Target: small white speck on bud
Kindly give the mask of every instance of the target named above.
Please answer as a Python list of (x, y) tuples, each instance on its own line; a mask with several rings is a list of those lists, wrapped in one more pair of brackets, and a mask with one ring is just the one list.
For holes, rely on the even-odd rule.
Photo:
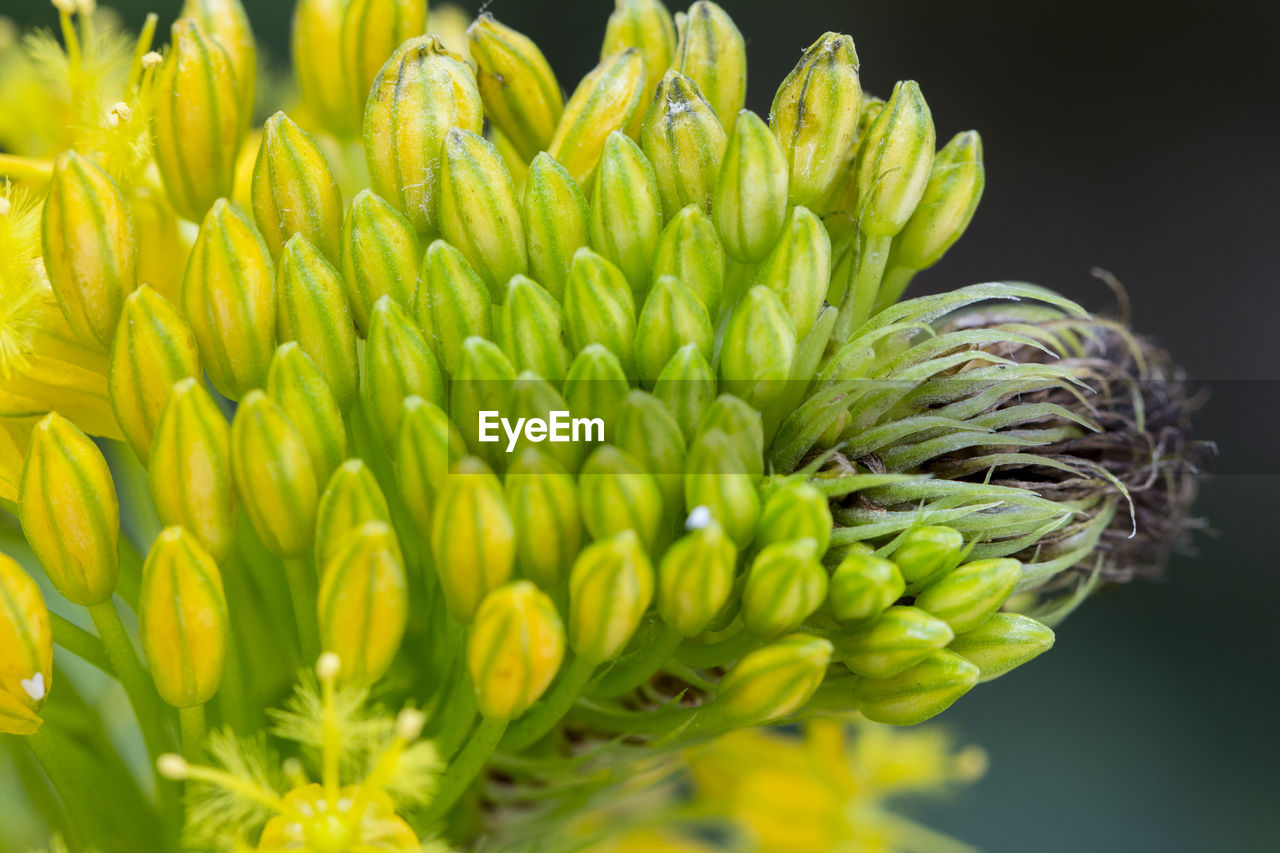
[(396, 734), (398, 738), (407, 741), (413, 741), (419, 736), (426, 722), (426, 716), (418, 709), (406, 708), (399, 713), (396, 722)]
[[(25, 679), (20, 679), (20, 685), (33, 701), (40, 702), (46, 697), (46, 688), (42, 672), (36, 672), (32, 677)], [(0, 214), (5, 211), (0, 207)]]
[(162, 56), (159, 52), (153, 51), (149, 51), (141, 58), (141, 64), (144, 69), (152, 69), (159, 65), (162, 61)]
[(166, 753), (159, 756), (156, 762), (157, 770), (163, 777), (173, 780), (183, 780), (189, 775), (190, 765), (182, 756), (172, 753)]
[(323, 681), (329, 681), (336, 678), (341, 668), (341, 662), (339, 656), (332, 652), (326, 652), (320, 655), (316, 665), (316, 671), (319, 678)]
[(685, 523), (685, 529), (690, 530), (702, 529), (710, 524), (713, 519), (712, 513), (709, 507), (705, 505), (699, 505), (690, 512)]

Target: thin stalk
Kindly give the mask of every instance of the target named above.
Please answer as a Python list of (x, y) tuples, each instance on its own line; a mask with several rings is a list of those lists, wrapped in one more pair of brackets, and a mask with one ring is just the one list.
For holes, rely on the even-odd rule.
[(9, 154), (0, 153), (0, 174), (16, 180), (24, 180), (39, 184), (46, 182), (51, 178), (53, 167), (52, 161)]
[(596, 664), (576, 655), (565, 668), (548, 693), (511, 727), (502, 747), (509, 751), (520, 751), (541, 738), (564, 717), (579, 697), (595, 670)]
[(439, 786), (423, 820), (424, 824), (431, 824), (443, 817), (465, 792), (499, 744), (508, 728), (508, 720), (484, 719), (455, 758), (450, 764), (441, 778)]
[(114, 671), (102, 641), (97, 637), (56, 613), (50, 610), (51, 629), (54, 643), (96, 667), (105, 673), (114, 676)]
[(627, 693), (650, 679), (674, 653), (684, 639), (683, 635), (669, 626), (664, 625), (647, 646), (631, 657), (620, 660), (600, 677), (590, 689), (592, 695), (602, 697), (613, 697)]
[[(476, 715), (477, 709), (473, 686), (466, 666), (465, 655), (460, 655), (455, 661), (453, 676), (445, 702), (441, 705), (441, 710), (444, 715), (443, 720), (433, 739), (442, 757), (447, 757), (457, 750), (471, 729)], [(464, 640), (462, 648), (466, 648)]]
[(838, 318), (834, 340), (838, 344), (847, 340), (851, 332), (867, 321), (872, 315), (892, 243), (892, 238), (859, 234), (859, 252), (851, 289), (846, 293)]
[(707, 644), (683, 644), (676, 650), (676, 656), (679, 661), (694, 668), (705, 669), (722, 666), (739, 658), (758, 644), (759, 639), (744, 628), (733, 636), (719, 642)]
[(64, 740), (46, 724), (37, 732), (23, 739), (56, 790), (64, 805), (67, 818), (76, 833), (88, 846), (110, 845), (114, 834), (105, 822), (91, 782), (77, 765)]
[(183, 755), (189, 760), (196, 760), (202, 752), (206, 734), (206, 728), (205, 709), (203, 703), (179, 709), (179, 717)]
[(317, 580), (314, 572), (305, 557), (295, 557), (284, 560), (286, 575), (297, 628), (303, 661), (314, 661), (319, 654), (320, 644), (317, 611)]

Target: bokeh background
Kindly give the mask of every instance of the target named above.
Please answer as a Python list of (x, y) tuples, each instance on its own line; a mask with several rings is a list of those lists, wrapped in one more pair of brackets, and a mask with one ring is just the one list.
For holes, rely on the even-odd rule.
[[(779, 83), (807, 45), (826, 29), (852, 33), (860, 53), (864, 89), (885, 96), (898, 78), (918, 79), (933, 111), (940, 141), (972, 126), (983, 135), (988, 169), (987, 193), (969, 232), (938, 267), (917, 279), (918, 291), (996, 279), (1022, 279), (1053, 287), (1097, 310), (1115, 303), (1089, 270), (1097, 265), (1120, 277), (1132, 297), (1135, 326), (1167, 346), (1213, 396), (1198, 419), (1199, 435), (1218, 441), (1220, 454), (1199, 506), (1216, 533), (1198, 538), (1198, 555), (1175, 558), (1164, 582), (1139, 584), (1103, 592), (1063, 626), (1055, 652), (964, 699), (943, 718), (962, 740), (986, 746), (992, 766), (985, 780), (948, 801), (908, 807), (932, 826), (990, 851), (1259, 851), (1280, 849), (1280, 727), (1275, 716), (1279, 691), (1280, 515), (1280, 356), (1280, 79), (1274, 54), (1280, 4), (1268, 2), (1200, 3), (1121, 0), (1050, 3), (895, 0), (720, 0), (746, 36), (750, 65), (748, 106), (764, 114)], [(609, 0), (490, 0), (484, 9), (535, 39), (569, 87), (597, 61)], [(287, 63), (291, 2), (245, 0), (255, 31), (278, 65)], [(132, 27), (151, 9), (161, 14), (161, 32), (176, 15), (181, 0), (99, 0), (120, 10)], [(0, 12), (24, 25), (55, 23), (46, 0), (0, 0)]]

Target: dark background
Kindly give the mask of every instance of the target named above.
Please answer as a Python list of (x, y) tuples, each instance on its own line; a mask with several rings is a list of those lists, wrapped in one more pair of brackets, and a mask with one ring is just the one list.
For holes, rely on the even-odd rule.
[[(1061, 628), (1057, 649), (1024, 670), (973, 692), (944, 717), (961, 738), (987, 747), (993, 763), (986, 779), (945, 804), (921, 804), (914, 812), (939, 829), (991, 851), (1254, 851), (1280, 847), (1280, 742), (1276, 718), (1278, 563), (1280, 464), (1275, 444), (1280, 373), (1275, 348), (1280, 325), (1280, 206), (1280, 76), (1276, 72), (1280, 4), (1139, 2), (757, 2), (721, 0), (747, 38), (750, 63), (748, 106), (765, 114), (776, 86), (808, 44), (827, 29), (852, 33), (860, 53), (864, 89), (885, 96), (898, 78), (916, 78), (931, 106), (941, 141), (971, 126), (983, 133), (988, 171), (987, 193), (967, 236), (916, 287), (938, 289), (992, 279), (1023, 279), (1053, 287), (1097, 310), (1114, 304), (1107, 290), (1088, 273), (1096, 265), (1117, 274), (1131, 293), (1136, 328), (1160, 340), (1214, 396), (1200, 418), (1200, 436), (1217, 440), (1222, 451), (1199, 505), (1218, 533), (1198, 539), (1199, 556), (1174, 559), (1165, 582), (1112, 589), (1090, 602)], [(567, 87), (594, 65), (611, 2), (496, 0), (485, 8), (538, 41)], [(290, 3), (246, 1), (257, 35), (286, 61)], [(54, 22), (52, 7), (38, 0), (1, 0), (0, 9), (21, 23)], [(147, 7), (162, 13), (162, 32), (180, 4), (116, 0), (132, 25)]]

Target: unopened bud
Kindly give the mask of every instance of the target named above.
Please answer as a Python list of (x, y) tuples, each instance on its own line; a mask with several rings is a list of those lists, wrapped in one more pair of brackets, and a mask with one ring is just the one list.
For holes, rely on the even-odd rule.
[(335, 267), (302, 235), (295, 235), (286, 242), (280, 257), (277, 278), (278, 307), (277, 318), (277, 337), (282, 342), (296, 341), (301, 350), (314, 362), (328, 385), (340, 409), (348, 410), (355, 401), (358, 389), (358, 364), (356, 338), (351, 311), (342, 282)]
[(610, 132), (627, 129), (640, 108), (645, 89), (645, 67), (641, 54), (636, 48), (630, 48), (605, 58), (583, 78), (567, 103), (547, 151), (557, 160), (580, 185), (586, 183), (593, 174)]
[(345, 681), (364, 684), (376, 681), (387, 671), (400, 646), (406, 625), (409, 606), (408, 583), (402, 559), (393, 529), (384, 521), (370, 521), (350, 533), (334, 555), (323, 566), (318, 599), (318, 618), (322, 647), (338, 654), (342, 662), (341, 675)]
[(832, 516), (826, 496), (809, 482), (792, 482), (778, 488), (770, 494), (763, 508), (756, 536), (756, 542), (763, 546), (811, 537), (816, 543), (819, 557), (826, 553), (833, 524)]
[(331, 473), (346, 457), (346, 430), (341, 411), (325, 379), (312, 359), (295, 343), (282, 344), (277, 350), (267, 374), (266, 392), (297, 430), (307, 448), (318, 485), (327, 482)]
[(615, 9), (608, 20), (600, 54), (603, 59), (629, 48), (637, 49), (643, 58), (645, 75), (645, 86), (640, 108), (633, 117), (627, 130), (629, 136), (637, 137), (644, 114), (644, 106), (653, 101), (655, 89), (664, 70), (672, 64), (677, 46), (677, 32), (672, 16), (660, 0), (616, 0)]
[(695, 436), (704, 413), (716, 395), (717, 383), (714, 370), (697, 345), (687, 343), (677, 351), (660, 374), (653, 388), (654, 396), (661, 400), (676, 420), (687, 439)]
[(831, 577), (829, 599), (833, 616), (842, 621), (859, 622), (877, 617), (904, 594), (905, 583), (896, 564), (890, 561), (876, 556), (867, 550), (854, 548), (843, 559)]
[(698, 297), (711, 321), (715, 323), (718, 319), (725, 276), (726, 257), (714, 225), (698, 206), (690, 205), (677, 212), (664, 227), (654, 254), (652, 275), (655, 280), (665, 275), (673, 276)]
[(467, 644), (468, 665), (480, 713), (486, 718), (504, 720), (520, 717), (547, 690), (559, 669), (565, 650), (564, 627), (551, 599), (528, 581), (517, 581), (490, 592), (479, 607)]
[(935, 130), (929, 109), (915, 81), (896, 83), (892, 95), (868, 131), (860, 151), (857, 167), (858, 207), (856, 218), (861, 232), (868, 235), (887, 237), (899, 233), (909, 220), (925, 190), (934, 156)]
[(498, 478), (478, 459), (469, 456), (456, 464), (440, 489), (432, 521), (430, 542), (435, 565), (449, 612), (462, 623), (471, 623), (485, 595), (509, 581), (514, 567), (516, 544), (515, 529)]
[(900, 539), (892, 557), (907, 584), (919, 588), (952, 570), (961, 561), (964, 544), (964, 538), (956, 529), (940, 526), (925, 526), (911, 529)]
[(470, 53), (477, 65), (476, 78), (486, 115), (510, 142), (524, 161), (528, 162), (548, 147), (563, 110), (563, 97), (554, 73), (541, 51), (531, 39), (497, 21), (487, 12), (479, 15), (466, 31)]
[[(12, 558), (0, 552), (0, 732), (11, 732), (24, 717), (29, 723), (43, 706), (52, 685), (52, 633), (50, 616), (38, 583)], [(16, 705), (14, 716), (18, 717), (6, 727), (8, 705)]]
[(715, 431), (728, 440), (722, 447), (732, 447), (736, 457), (742, 464), (743, 469), (757, 482), (764, 474), (764, 434), (761, 413), (741, 399), (731, 394), (721, 394), (707, 407), (698, 427), (699, 435)]
[(525, 576), (544, 589), (553, 589), (567, 574), (583, 544), (583, 528), (578, 488), (573, 478), (548, 455), (536, 449), (528, 448), (521, 452), (505, 476), (505, 488), (515, 527), (519, 565)]
[(793, 634), (748, 653), (721, 679), (714, 706), (727, 720), (737, 726), (751, 726), (783, 718), (799, 710), (812, 696), (824, 679), (832, 654), (830, 641), (807, 634)]
[(305, 441), (276, 404), (260, 391), (253, 391), (246, 396), (238, 408), (231, 429), (232, 472), (238, 494), (248, 517), (264, 546), (275, 555), (286, 559), (306, 553), (312, 545), (319, 490)]
[(795, 629), (822, 604), (827, 595), (828, 577), (819, 559), (817, 543), (813, 538), (777, 543), (764, 547), (753, 562), (743, 590), (742, 615), (745, 625), (754, 633), (766, 638), (776, 637)]
[(663, 496), (664, 513), (669, 528), (683, 508), (683, 473), (685, 469), (686, 445), (679, 425), (669, 410), (657, 397), (639, 390), (630, 392), (616, 412), (612, 439), (614, 444), (642, 465), (654, 478)]
[(720, 371), (727, 390), (761, 411), (785, 392), (796, 348), (796, 331), (784, 305), (773, 291), (761, 284), (750, 288), (736, 308), (725, 332), (721, 355)]
[(701, 299), (673, 276), (666, 275), (657, 279), (646, 299), (637, 322), (635, 347), (638, 374), (645, 385), (652, 386), (675, 354), (684, 345), (693, 344), (708, 360), (712, 355), (714, 340), (714, 330)]
[(453, 422), (457, 424), (470, 450), (499, 468), (505, 458), (505, 447), (498, 441), (480, 442), (480, 411), (504, 411), (516, 374), (507, 357), (497, 345), (488, 340), (473, 336), (463, 342), (457, 369), (452, 378), (449, 399), (449, 411)]
[(397, 478), (401, 496), (420, 535), (425, 539), (428, 535), (436, 494), (448, 475), (451, 464), (466, 456), (466, 445), (462, 436), (441, 407), (415, 395), (406, 398), (403, 402), (395, 454)]
[(935, 156), (924, 192), (910, 219), (895, 240), (889, 261), (890, 265), (913, 270), (925, 269), (935, 264), (967, 228), (982, 196), (985, 180), (981, 140), (976, 131), (966, 131), (955, 136)]
[(608, 260), (590, 249), (582, 248), (575, 253), (564, 300), (566, 330), (572, 351), (577, 352), (594, 343), (602, 345), (615, 355), (628, 377), (635, 374), (634, 345), (636, 323), (635, 306), (631, 288), (623, 272)]
[(393, 301), (405, 308), (412, 307), (420, 253), (419, 240), (409, 220), (379, 196), (368, 190), (363, 190), (354, 197), (343, 225), (341, 256), (341, 270), (356, 327), (367, 336), (374, 304), (383, 296), (390, 296)]
[(897, 605), (887, 608), (873, 623), (847, 632), (835, 639), (837, 654), (849, 669), (858, 675), (878, 679), (893, 676), (919, 663), (936, 650), (943, 648), (953, 639), (954, 634), (949, 625), (917, 607)]
[[(572, 363), (564, 385), (564, 397), (573, 416), (602, 420), (605, 441), (612, 441), (617, 415), (631, 389), (630, 383), (616, 355), (600, 344), (590, 344), (581, 351)], [(590, 439), (595, 440), (595, 433), (590, 433)]]
[(567, 281), (575, 252), (588, 244), (587, 203), (579, 185), (565, 168), (548, 154), (544, 152), (535, 156), (529, 168), (524, 190), (523, 213), (530, 276), (537, 281), (558, 300), (563, 300)]
[[(361, 113), (366, 114), (366, 131), (368, 126), (367, 114), (378, 108), (379, 99), (389, 95), (394, 86), (386, 84), (385, 63), (392, 63), (405, 51), (408, 39), (418, 43), (426, 27), (427, 4), (418, 0), (344, 0), (342, 11), (334, 10), (342, 18), (339, 34), (339, 55), (326, 57), (327, 61), (341, 66), (346, 114), (352, 117), (351, 125), (356, 126)], [(420, 81), (411, 74), (401, 78), (407, 89)], [(409, 50), (416, 53), (422, 48), (416, 45)], [(454, 99), (438, 99), (451, 103)]]
[(414, 394), (441, 406), (445, 400), (444, 387), (439, 368), (429, 346), (405, 310), (385, 295), (375, 305), (372, 313), (364, 361), (364, 378), (362, 389), (369, 412), (384, 442), (389, 448), (395, 442), (404, 399)]
[[(535, 418), (544, 421), (548, 426), (544, 432), (539, 426), (533, 434), (521, 430), (512, 447), (510, 436), (503, 436), (504, 450), (518, 451), (535, 445), (565, 470), (576, 474), (591, 446), (599, 440), (601, 431), (591, 425), (575, 434), (571, 420), (557, 429), (552, 419), (565, 417), (565, 411), (578, 416), (557, 387), (534, 372), (526, 371), (518, 375), (511, 385), (504, 411), (510, 413), (507, 420), (517, 423), (522, 418), (533, 427)], [(562, 430), (567, 441), (549, 441), (553, 431)]]
[(701, 633), (724, 609), (733, 589), (737, 550), (720, 524), (712, 520), (708, 524), (694, 529), (675, 542), (664, 555), (658, 569), (657, 608), (664, 622), (683, 636), (690, 637)]
[(755, 283), (769, 288), (777, 294), (792, 321), (798, 337), (802, 339), (812, 328), (825, 300), (831, 275), (831, 245), (829, 236), (821, 221), (805, 207), (793, 207), (788, 215), (779, 239), (757, 274)]
[(420, 328), (430, 330), (429, 339), (434, 337), (438, 354), (446, 371), (455, 372), (463, 342), (473, 336), (492, 338), (492, 313), (491, 294), (485, 283), (459, 250), (443, 240), (436, 240), (429, 245), (424, 256), (415, 297), (415, 311)]
[(359, 130), (361, 111), (349, 106), (340, 57), (343, 26), (343, 10), (349, 0), (299, 0), (294, 10), (291, 38), (293, 68), (304, 107), (318, 122), (332, 133), (345, 137)]
[(590, 662), (598, 663), (614, 659), (622, 652), (636, 631), (653, 596), (654, 586), (653, 568), (635, 531), (626, 530), (610, 538), (593, 543), (581, 552), (572, 569), (569, 582), (569, 644), (577, 655)]
[(975, 561), (961, 566), (925, 588), (915, 599), (916, 606), (949, 624), (957, 634), (977, 628), (1001, 607), (1013, 592), (1022, 576), (1022, 565), (1017, 559), (999, 558)]
[(685, 481), (685, 507), (706, 506), (714, 519), (721, 523), (738, 548), (745, 548), (753, 540), (761, 509), (760, 497), (739, 456), (739, 452), (732, 439), (720, 430), (713, 430), (699, 436), (692, 446), (688, 457)]
[(634, 142), (620, 131), (614, 131), (608, 138), (594, 176), (589, 217), (589, 231), (592, 248), (621, 268), (637, 298), (642, 298), (649, 284), (652, 260), (663, 225), (662, 210), (654, 169)]
[(328, 480), (318, 504), (315, 527), (315, 562), (322, 570), (341, 550), (353, 532), (358, 531), (370, 522), (380, 521), (390, 525), (391, 517), (386, 500), (371, 470), (361, 459), (350, 459), (339, 466)]
[(601, 540), (627, 530), (634, 530), (645, 549), (653, 550), (660, 533), (663, 516), (662, 495), (652, 475), (626, 453), (611, 445), (605, 445), (596, 450), (585, 462), (579, 475), (582, 511), (587, 530), (594, 539)]
[(747, 58), (743, 36), (727, 13), (715, 3), (700, 0), (690, 7), (680, 32), (680, 39), (674, 64), (677, 69), (692, 78), (723, 124), (730, 121), (744, 106), (747, 83)]
[(305, 236), (331, 263), (339, 260), (343, 197), (326, 158), (313, 138), (282, 112), (277, 112), (266, 121), (253, 170), (251, 192), (255, 219), (273, 256), (278, 258), (286, 241), (295, 234)]
[(771, 129), (754, 113), (744, 111), (736, 115), (734, 132), (729, 140), (716, 184), (713, 205), (713, 217), (725, 250), (734, 259), (744, 263), (758, 262), (765, 258), (782, 232), (787, 210), (788, 167), (785, 152)]
[(554, 297), (534, 281), (522, 275), (516, 275), (509, 281), (506, 297), (499, 316), (499, 341), (518, 371), (530, 371), (550, 381), (562, 383), (569, 367), (570, 355), (564, 341), (564, 311)]
[(710, 214), (714, 189), (727, 143), (725, 132), (715, 113), (691, 78), (675, 70), (669, 70), (658, 85), (657, 91), (644, 122), (641, 138), (642, 149), (654, 167), (665, 216), (671, 217), (688, 204)]
[(861, 679), (853, 686), (853, 698), (859, 712), (871, 721), (894, 725), (915, 725), (939, 714), (970, 690), (979, 680), (979, 668), (953, 652), (944, 650), (933, 652), (920, 663), (891, 677), (882, 679)]
[(255, 102), (257, 63), (256, 49), (253, 35), (245, 9), (239, 0), (185, 0), (180, 16), (195, 19), (226, 53), (234, 73), (239, 110), (241, 119), (246, 125), (251, 119)]
[(1027, 662), (1052, 647), (1055, 639), (1053, 630), (1036, 620), (1014, 613), (996, 613), (976, 628), (958, 635), (947, 648), (979, 667), (982, 681), (992, 680)]

